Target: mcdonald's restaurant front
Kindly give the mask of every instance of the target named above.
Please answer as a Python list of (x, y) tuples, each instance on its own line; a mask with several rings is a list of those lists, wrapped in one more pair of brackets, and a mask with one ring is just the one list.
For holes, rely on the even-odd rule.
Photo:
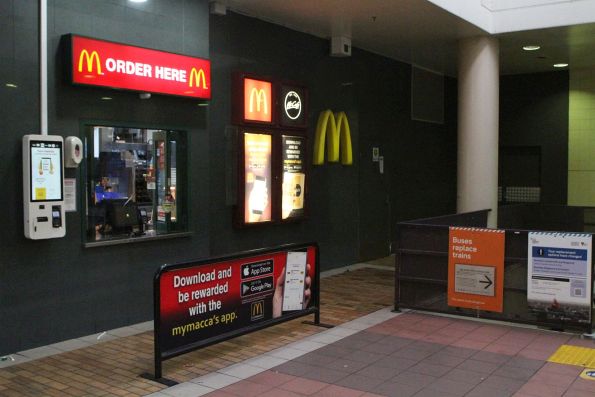
[[(81, 138), (83, 158), (79, 168), (64, 168), (66, 237), (33, 241), (23, 237), (21, 170), (3, 172), (8, 218), (0, 233), (6, 252), (0, 264), (0, 314), (5, 332), (0, 333), (0, 355), (150, 320), (153, 315), (152, 277), (161, 265), (286, 244), (317, 241), (323, 270), (389, 254), (391, 228), (397, 217), (412, 218), (450, 212), (454, 206), (445, 181), (455, 182), (455, 171), (448, 167), (457, 153), (448, 154), (421, 169), (417, 158), (457, 139), (455, 124), (425, 126), (426, 142), (414, 135), (409, 115), (409, 98), (399, 90), (410, 85), (408, 65), (355, 49), (353, 59), (330, 58), (327, 41), (229, 11), (226, 15), (210, 15), (208, 1), (149, 0), (143, 4), (127, 1), (64, 0), (48, 2), (48, 134)], [(5, 128), (0, 136), (0, 156), (16, 164), (21, 162), (20, 142), (24, 134), (40, 133), (39, 100), (37, 28), (38, 2), (34, 0), (13, 0), (6, 25), (12, 33), (2, 39), (11, 47), (0, 67), (7, 80), (0, 93)], [(390, 173), (381, 173), (368, 154), (373, 146), (379, 146), (388, 163), (395, 158), (427, 180), (440, 180), (445, 192), (438, 192), (429, 213), (423, 206), (423, 190), (411, 185), (407, 198), (386, 187), (398, 185)], [(396, 135), (383, 132), (398, 129), (400, 145), (393, 145)], [(388, 199), (400, 212), (386, 212)], [(449, 80), (446, 89), (454, 91), (455, 84)], [(374, 75), (361, 70), (379, 70)]]

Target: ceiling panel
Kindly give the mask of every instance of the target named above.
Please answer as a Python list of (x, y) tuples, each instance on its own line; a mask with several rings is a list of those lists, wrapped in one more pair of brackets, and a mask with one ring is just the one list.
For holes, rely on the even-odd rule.
[[(462, 38), (488, 34), (483, 30), (424, 0), (231, 0), (221, 0), (230, 10), (326, 39), (335, 36), (345, 36), (351, 38), (353, 46), (441, 73), (456, 76), (457, 54), (457, 41)], [(554, 70), (552, 66), (554, 62), (568, 62), (572, 68), (595, 66), (595, 51), (591, 51), (595, 35), (595, 24), (511, 33), (499, 35), (501, 52), (501, 71), (505, 74), (529, 73)], [(533, 43), (541, 45), (542, 49), (536, 52), (524, 52), (521, 46)]]

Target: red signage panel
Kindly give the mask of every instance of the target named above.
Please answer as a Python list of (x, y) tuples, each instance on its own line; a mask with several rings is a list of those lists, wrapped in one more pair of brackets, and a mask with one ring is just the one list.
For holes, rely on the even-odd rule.
[(210, 61), (203, 59), (89, 38), (72, 35), (71, 40), (71, 66), (72, 82), (76, 84), (107, 87), (204, 99), (210, 99), (211, 95), (210, 80)]
[(256, 255), (243, 254), (239, 257), (223, 259), (215, 262), (206, 261), (194, 264), (190, 263), (179, 268), (175, 265), (163, 268), (160, 272), (158, 280), (159, 316), (156, 326), (161, 353), (181, 351), (211, 338), (225, 339), (228, 334), (260, 326), (264, 323), (281, 322), (299, 315), (310, 313), (312, 309), (318, 305), (316, 283), (320, 270), (316, 268), (318, 248), (313, 245), (305, 245), (298, 248), (277, 250)]

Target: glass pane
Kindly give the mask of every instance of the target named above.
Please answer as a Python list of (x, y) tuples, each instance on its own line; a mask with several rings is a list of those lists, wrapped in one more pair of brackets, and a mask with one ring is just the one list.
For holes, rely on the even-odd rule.
[(244, 222), (250, 223), (270, 221), (272, 212), (271, 209), (271, 162), (272, 144), (271, 135), (265, 134), (260, 134), (244, 133), (245, 180), (245, 209)]
[(282, 135), (282, 142), (283, 170), (282, 195), (282, 219), (296, 218), (304, 215), (305, 174), (304, 165), (304, 151), (305, 149), (304, 138), (296, 136), (288, 136)]
[(89, 241), (156, 235), (176, 230), (183, 230), (185, 223), (178, 222), (176, 198), (186, 193), (179, 188), (176, 169), (179, 147), (177, 143), (184, 134), (177, 131), (101, 126), (89, 127), (87, 139), (87, 177), (87, 206), (88, 210), (87, 225), (87, 235)]

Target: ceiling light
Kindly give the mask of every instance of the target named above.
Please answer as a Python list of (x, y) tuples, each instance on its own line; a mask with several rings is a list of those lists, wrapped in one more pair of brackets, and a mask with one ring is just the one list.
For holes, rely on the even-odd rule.
[(207, 103), (198, 103), (198, 106), (201, 107), (207, 107), (210, 105)]
[(535, 51), (540, 49), (541, 47), (538, 45), (528, 45), (521, 47), (526, 51)]
[(566, 63), (557, 63), (553, 65), (553, 67), (558, 68), (563, 68), (568, 66), (568, 64)]
[(101, 97), (101, 100), (112, 100), (112, 97), (111, 97), (103, 96), (105, 97)]
[(148, 0), (129, 0), (130, 2), (137, 3), (143, 3), (147, 1)]
[(18, 85), (17, 85), (13, 83), (6, 83), (5, 86), (9, 88), (18, 88)]

